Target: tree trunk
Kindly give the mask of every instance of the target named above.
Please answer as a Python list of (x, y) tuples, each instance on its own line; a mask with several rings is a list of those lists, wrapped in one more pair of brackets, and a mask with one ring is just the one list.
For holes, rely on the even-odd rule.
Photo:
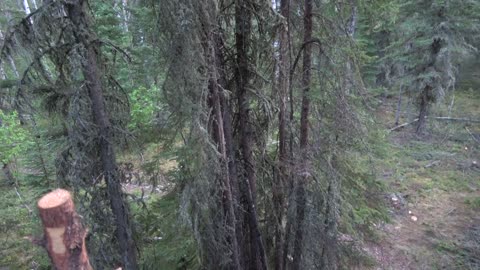
[(224, 124), (225, 122), (223, 118), (224, 114), (221, 110), (226, 108), (222, 106), (222, 102), (218, 85), (223, 81), (219, 79), (218, 69), (220, 62), (217, 58), (219, 55), (215, 35), (211, 29), (207, 29), (208, 39), (206, 46), (206, 51), (209, 61), (209, 75), (210, 105), (213, 111), (213, 137), (218, 147), (218, 151), (220, 152), (222, 168), (223, 173), (220, 177), (222, 181), (223, 204), (226, 217), (227, 227), (229, 231), (227, 238), (231, 246), (231, 253), (232, 265), (231, 269), (241, 270), (239, 251), (238, 240), (236, 230), (236, 218), (234, 208), (234, 201), (232, 193), (231, 172), (229, 165), (227, 150), (227, 145)]
[(303, 74), (302, 78), (303, 94), (300, 125), (300, 149), (302, 157), (298, 186), (297, 187), (296, 197), (297, 207), (296, 220), (297, 224), (294, 242), (294, 251), (292, 269), (296, 270), (300, 269), (303, 255), (303, 238), (304, 236), (303, 227), (305, 220), (306, 201), (307, 201), (305, 188), (310, 176), (308, 165), (308, 153), (307, 155), (308, 142), (310, 99), (309, 95), (311, 76), (311, 43), (308, 42), (312, 39), (312, 26), (313, 28), (312, 13), (313, 5), (312, 0), (305, 0), (304, 23), (304, 43), (305, 45), (303, 57)]
[(431, 94), (431, 88), (430, 86), (426, 86), (423, 90), (420, 97), (420, 102), (419, 107), (420, 105), (420, 110), (416, 129), (416, 133), (417, 135), (421, 135), (425, 133), (426, 129), (426, 121), (428, 114), (429, 98)]
[[(351, 15), (348, 22), (346, 32), (347, 36), (350, 38), (352, 43), (354, 42), (354, 38), (355, 32), (356, 30), (358, 13), (357, 2), (356, 0), (350, 0), (351, 11)], [(346, 92), (351, 94), (354, 89), (354, 83), (355, 79), (353, 67), (353, 63), (352, 59), (348, 58), (346, 64), (346, 85), (345, 83), (346, 88), (345, 90)]]
[(252, 147), (253, 143), (253, 133), (250, 122), (249, 110), (250, 112), (249, 99), (247, 94), (250, 81), (250, 73), (248, 65), (248, 59), (249, 55), (248, 51), (251, 28), (251, 18), (253, 6), (251, 6), (249, 0), (239, 0), (235, 2), (235, 36), (236, 60), (235, 79), (239, 112), (238, 112), (240, 136), (239, 146), (242, 156), (244, 176), (242, 186), (244, 187), (241, 191), (245, 199), (246, 209), (247, 210), (245, 218), (249, 231), (250, 256), (248, 259), (248, 269), (267, 269), (265, 250), (263, 244), (259, 228), (256, 209), (256, 179)]
[(247, 94), (249, 85), (250, 75), (248, 64), (249, 55), (248, 50), (251, 27), (251, 16), (248, 5), (249, 0), (239, 0), (236, 4), (236, 14), (235, 18), (236, 22), (236, 30), (235, 35), (237, 55), (236, 70), (236, 75), (237, 97), (239, 109), (239, 123), (241, 127), (240, 146), (242, 153), (246, 176), (249, 181), (253, 200), (256, 196), (256, 178), (254, 166), (252, 150), (253, 138), (252, 130), (249, 117), (250, 109), (249, 99)]
[(340, 201), (341, 179), (337, 176), (336, 168), (338, 168), (337, 159), (336, 155), (333, 154), (330, 161), (328, 161), (331, 172), (328, 178), (329, 185), (328, 186), (326, 199), (325, 228), (325, 234), (322, 253), (321, 263), (323, 267), (321, 269), (337, 270), (337, 264), (338, 244), (337, 242)]
[[(242, 258), (241, 249), (241, 244), (244, 240), (242, 234), (240, 233), (243, 229), (243, 224), (241, 221), (244, 216), (243, 211), (240, 207), (240, 187), (238, 182), (237, 167), (237, 162), (234, 141), (232, 122), (232, 103), (227, 99), (228, 94), (224, 90), (227, 84), (225, 70), (223, 60), (224, 58), (222, 50), (219, 48), (224, 48), (223, 40), (220, 35), (216, 35), (215, 45), (216, 51), (217, 70), (219, 73), (219, 84), (223, 86), (223, 88), (219, 89), (220, 93), (220, 100), (222, 111), (223, 127), (224, 131), (226, 156), (228, 164), (228, 169), (230, 180), (230, 184), (234, 206), (236, 220), (235, 229), (236, 230), (239, 258)], [(242, 265), (241, 260), (239, 265)]]
[(285, 20), (280, 28), (279, 37), (279, 72), (278, 85), (279, 107), (279, 171), (272, 189), (275, 216), (274, 269), (283, 270), (283, 254), (282, 250), (284, 245), (284, 235), (283, 220), (285, 209), (285, 198), (286, 184), (288, 180), (288, 165), (287, 136), (287, 99), (289, 84), (289, 74), (290, 64), (288, 52), (288, 27), (289, 5), (289, 0), (281, 0), (280, 7), (280, 12)]
[(29, 6), (28, 0), (23, 0), (23, 3), (22, 4), (25, 14), (28, 15), (31, 13), (30, 4)]
[(112, 127), (105, 108), (105, 102), (103, 94), (102, 78), (99, 61), (100, 55), (98, 43), (91, 41), (93, 40), (88, 19), (86, 16), (86, 1), (82, 0), (77, 0), (70, 4), (66, 4), (66, 9), (69, 17), (75, 25), (74, 34), (78, 42), (84, 46), (84, 60), (82, 64), (82, 70), (91, 101), (94, 121), (98, 128), (98, 134), (100, 151), (100, 158), (105, 180), (107, 185), (107, 195), (110, 201), (110, 206), (116, 222), (116, 237), (119, 245), (123, 266), (127, 270), (138, 269), (136, 254), (135, 243), (133, 239), (131, 224), (127, 204), (124, 200), (123, 194), (117, 168), (115, 154), (112, 142)]
[(395, 117), (395, 125), (396, 127), (399, 123), (400, 118), (401, 114), (402, 103), (403, 85), (402, 83), (399, 88), (398, 99), (397, 103), (397, 107)]
[(85, 244), (86, 230), (81, 223), (81, 219), (75, 210), (71, 196), (68, 191), (61, 189), (57, 189), (43, 196), (38, 202), (39, 213), (44, 229), (46, 243), (45, 246), (54, 266), (55, 269), (62, 270), (78, 269), (79, 270), (91, 270), (92, 268), (89, 262)]

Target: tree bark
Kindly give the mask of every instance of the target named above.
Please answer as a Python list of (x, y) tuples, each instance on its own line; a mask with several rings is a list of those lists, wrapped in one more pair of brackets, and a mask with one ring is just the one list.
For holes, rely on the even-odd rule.
[(40, 199), (37, 204), (44, 229), (46, 243), (45, 246), (55, 268), (59, 270), (68, 270), (72, 269), (85, 270), (91, 270), (92, 268), (89, 262), (85, 244), (86, 230), (81, 223), (81, 219), (75, 210), (71, 196), (68, 191), (61, 189), (57, 189), (47, 194)]
[(128, 206), (124, 199), (120, 181), (118, 173), (114, 148), (112, 144), (112, 127), (105, 108), (105, 102), (103, 94), (102, 78), (100, 66), (100, 55), (98, 43), (96, 42), (90, 29), (90, 25), (86, 16), (86, 1), (82, 0), (77, 0), (66, 5), (67, 14), (75, 25), (74, 34), (78, 42), (84, 46), (84, 60), (82, 63), (82, 69), (91, 102), (92, 110), (94, 121), (98, 128), (99, 148), (100, 158), (105, 180), (107, 185), (107, 195), (110, 201), (110, 206), (116, 222), (116, 236), (119, 246), (123, 267), (128, 270), (137, 269), (136, 245), (133, 239), (133, 234), (128, 210)]
[(216, 47), (217, 43), (212, 30), (208, 29), (207, 33), (208, 37), (206, 48), (209, 61), (209, 78), (210, 101), (213, 112), (213, 126), (214, 132), (213, 137), (218, 146), (218, 150), (220, 153), (223, 174), (220, 176), (222, 181), (223, 204), (226, 217), (227, 226), (230, 234), (227, 237), (231, 245), (231, 249), (232, 253), (231, 257), (232, 261), (232, 269), (241, 270), (239, 251), (238, 240), (236, 230), (236, 219), (234, 207), (234, 201), (232, 193), (231, 172), (229, 165), (224, 124), (224, 114), (221, 110), (226, 108), (222, 106), (222, 101), (220, 97), (219, 84), (224, 80), (220, 80), (218, 72), (219, 64), (219, 60), (216, 59), (219, 54)]
[(432, 90), (430, 86), (426, 86), (422, 91), (420, 98), (420, 105), (419, 103), (420, 108), (418, 120), (416, 130), (416, 134), (419, 135), (423, 135), (426, 130), (426, 122), (428, 114), (429, 98), (431, 90)]
[(399, 88), (398, 99), (397, 103), (397, 107), (395, 117), (395, 125), (397, 126), (399, 124), (400, 116), (401, 116), (402, 100), (403, 88), (403, 84), (401, 84)]
[(289, 162), (287, 147), (287, 113), (287, 98), (289, 86), (289, 77), (290, 61), (288, 53), (288, 28), (289, 6), (289, 0), (281, 0), (280, 7), (280, 12), (284, 20), (279, 32), (279, 73), (278, 84), (279, 106), (279, 171), (272, 189), (274, 211), (275, 213), (275, 225), (274, 260), (274, 269), (283, 270), (283, 250), (285, 233), (283, 226), (283, 220), (285, 209), (285, 198), (286, 184), (288, 180), (288, 160)]
[[(352, 43), (354, 42), (354, 38), (355, 32), (356, 30), (358, 13), (357, 2), (356, 0), (350, 0), (351, 12), (350, 18), (349, 18), (346, 31), (347, 37), (350, 38)], [(345, 90), (347, 93), (351, 93), (354, 89), (355, 82), (355, 78), (354, 74), (353, 65), (354, 64), (351, 58), (349, 57), (346, 62), (346, 79)]]
[(267, 269), (266, 256), (258, 223), (256, 207), (256, 179), (252, 147), (253, 143), (253, 133), (250, 121), (249, 110), (250, 112), (249, 100), (247, 92), (250, 85), (250, 73), (248, 63), (249, 54), (248, 49), (252, 24), (251, 19), (253, 6), (251, 5), (249, 0), (239, 0), (235, 2), (235, 38), (236, 60), (235, 77), (238, 107), (239, 128), (240, 132), (239, 146), (242, 156), (244, 174), (242, 186), (244, 187), (241, 191), (246, 201), (246, 213), (245, 220), (248, 225), (249, 233), (250, 256), (248, 269)]
[[(236, 152), (234, 142), (234, 137), (232, 113), (232, 105), (225, 90), (227, 82), (226, 77), (224, 64), (223, 60), (224, 56), (223, 52), (221, 48), (224, 48), (223, 40), (221, 35), (215, 35), (216, 62), (217, 70), (219, 74), (219, 84), (223, 87), (219, 88), (220, 94), (219, 96), (222, 110), (223, 127), (224, 131), (226, 157), (228, 165), (228, 169), (230, 180), (230, 184), (234, 206), (236, 221), (235, 228), (237, 237), (238, 251), (238, 256), (242, 259), (241, 249), (240, 247), (244, 240), (241, 232), (243, 228), (243, 224), (240, 220), (244, 217), (243, 212), (240, 208), (240, 187), (238, 181), (238, 174)], [(243, 265), (240, 259), (240, 265)]]
[(310, 176), (308, 165), (308, 141), (309, 121), (310, 99), (309, 94), (311, 78), (311, 43), (308, 42), (312, 39), (312, 30), (313, 26), (312, 13), (313, 5), (312, 0), (305, 0), (304, 23), (304, 43), (305, 45), (303, 57), (303, 74), (302, 79), (303, 93), (300, 126), (300, 148), (302, 159), (300, 167), (300, 172), (296, 195), (297, 206), (296, 209), (296, 219), (297, 223), (294, 244), (294, 251), (292, 269), (296, 270), (300, 269), (303, 253), (303, 241), (304, 236), (303, 227), (305, 221), (306, 199), (307, 201), (305, 188)]

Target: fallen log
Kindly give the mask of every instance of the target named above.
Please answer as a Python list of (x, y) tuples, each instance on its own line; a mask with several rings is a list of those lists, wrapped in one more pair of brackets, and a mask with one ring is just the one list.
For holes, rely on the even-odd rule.
[(389, 128), (389, 132), (391, 132), (402, 128), (412, 124), (418, 121), (418, 118), (416, 119), (411, 122), (405, 123), (394, 127), (390, 129)]
[[(432, 117), (432, 119), (442, 121), (464, 122), (476, 123), (480, 123), (480, 120), (475, 119), (463, 118), (444, 117)], [(418, 121), (420, 119), (416, 118), (411, 122), (404, 123), (400, 125), (398, 125), (388, 130), (391, 132), (402, 128), (412, 124)], [(429, 118), (428, 116), (427, 119)]]
[(55, 269), (60, 270), (68, 270), (72, 269), (85, 270), (92, 270), (88, 257), (85, 244), (86, 229), (82, 225), (80, 217), (75, 210), (73, 201), (69, 192), (62, 189), (57, 189), (45, 195), (39, 200), (37, 205), (44, 229), (45, 247), (51, 259)]
[(464, 118), (444, 117), (434, 117), (435, 120), (451, 121), (456, 122), (465, 122), (476, 123), (480, 123), (480, 120), (476, 119)]

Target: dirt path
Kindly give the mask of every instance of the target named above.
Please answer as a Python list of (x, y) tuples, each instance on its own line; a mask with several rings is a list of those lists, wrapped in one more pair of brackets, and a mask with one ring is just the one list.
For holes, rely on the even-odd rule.
[(470, 198), (480, 196), (480, 192), (470, 193), (449, 193), (434, 189), (427, 197), (420, 199), (409, 207), (402, 209), (397, 209), (394, 214), (393, 223), (382, 226), (380, 230), (384, 236), (380, 243), (367, 245), (368, 252), (377, 260), (378, 264), (375, 269), (393, 269), (397, 270), (410, 269), (476, 269), (479, 265), (469, 264), (467, 256), (472, 256), (473, 260), (478, 259), (479, 251), (475, 249), (475, 243), (479, 244), (480, 238), (472, 237), (472, 231), (476, 236), (475, 231), (480, 229), (480, 215), (465, 203)]

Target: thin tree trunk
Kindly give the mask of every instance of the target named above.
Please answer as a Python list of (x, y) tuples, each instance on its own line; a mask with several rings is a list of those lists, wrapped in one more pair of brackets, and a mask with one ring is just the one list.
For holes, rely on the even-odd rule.
[(408, 121), (412, 121), (414, 116), (413, 115), (411, 111), (412, 111), (411, 109), (412, 107), (413, 99), (409, 94), (408, 99), (408, 101), (406, 109), (405, 116), (407, 120)]
[(224, 210), (226, 214), (226, 225), (229, 231), (227, 238), (231, 245), (231, 248), (232, 269), (241, 270), (238, 241), (236, 230), (236, 218), (234, 208), (234, 202), (232, 192), (232, 188), (228, 157), (226, 140), (222, 107), (222, 102), (220, 96), (219, 85), (223, 80), (219, 79), (218, 69), (219, 62), (216, 58), (218, 55), (216, 47), (217, 43), (212, 30), (210, 29), (207, 31), (208, 35), (207, 54), (209, 59), (210, 77), (209, 85), (211, 104), (213, 110), (214, 118), (213, 125), (214, 129), (214, 138), (218, 146), (221, 157), (222, 170), (223, 174), (220, 176), (222, 180), (222, 189)]
[(288, 163), (287, 136), (287, 99), (289, 84), (289, 71), (290, 61), (288, 53), (288, 30), (289, 0), (281, 0), (280, 7), (280, 12), (284, 19), (286, 19), (280, 28), (279, 37), (279, 73), (278, 84), (279, 106), (279, 172), (273, 187), (273, 203), (275, 214), (275, 234), (274, 253), (274, 269), (283, 270), (283, 257), (284, 235), (283, 220), (285, 209), (285, 198), (286, 184), (288, 180)]
[(236, 30), (235, 35), (237, 55), (236, 72), (237, 95), (239, 110), (239, 123), (242, 128), (241, 129), (240, 148), (242, 149), (242, 153), (246, 176), (249, 182), (253, 199), (256, 197), (256, 178), (252, 153), (253, 133), (249, 120), (250, 109), (248, 97), (248, 90), (250, 77), (250, 73), (248, 65), (248, 50), (251, 27), (251, 16), (248, 5), (249, 0), (238, 0), (236, 6)]
[[(416, 135), (421, 135), (425, 133), (426, 129), (428, 112), (430, 104), (433, 100), (433, 87), (427, 84), (422, 90), (420, 94), (420, 109), (416, 131)], [(433, 59), (432, 63), (430, 63), (430, 66), (434, 66), (437, 58), (443, 46), (441, 39), (435, 38), (432, 43), (430, 47), (431, 59)]]
[[(242, 234), (240, 233), (243, 229), (243, 225), (242, 220), (244, 216), (243, 211), (240, 207), (240, 187), (238, 182), (237, 169), (237, 163), (232, 124), (232, 105), (227, 98), (228, 94), (224, 90), (227, 83), (223, 60), (224, 58), (222, 48), (224, 48), (223, 39), (219, 34), (215, 35), (216, 41), (215, 47), (216, 51), (216, 64), (219, 75), (219, 83), (222, 87), (220, 90), (220, 101), (222, 109), (222, 114), (225, 142), (225, 147), (228, 165), (228, 170), (230, 178), (230, 185), (232, 192), (232, 199), (234, 206), (236, 219), (235, 230), (236, 230), (239, 258), (242, 258), (241, 245), (244, 241)], [(240, 265), (244, 265), (240, 259)]]
[(245, 188), (241, 191), (245, 197), (247, 209), (246, 218), (249, 227), (250, 241), (250, 248), (249, 269), (267, 269), (266, 256), (258, 223), (256, 207), (256, 179), (252, 147), (253, 143), (253, 131), (250, 123), (248, 90), (250, 83), (250, 73), (248, 65), (248, 60), (249, 54), (248, 50), (250, 37), (251, 27), (252, 6), (250, 4), (249, 0), (239, 0), (235, 2), (235, 34), (236, 62), (235, 76), (238, 106), (239, 110), (239, 124), (240, 136), (239, 147), (242, 155), (243, 167), (245, 173), (243, 185)]
[(303, 254), (304, 230), (303, 226), (305, 222), (306, 199), (306, 185), (309, 179), (308, 156), (307, 152), (308, 142), (310, 99), (309, 95), (311, 76), (311, 43), (308, 42), (312, 39), (312, 27), (313, 29), (312, 13), (313, 5), (312, 0), (305, 0), (304, 23), (304, 43), (305, 45), (303, 57), (303, 72), (302, 81), (303, 93), (300, 126), (300, 137), (301, 165), (299, 180), (297, 188), (296, 197), (297, 206), (296, 211), (296, 219), (297, 223), (294, 244), (294, 252), (292, 268), (294, 270), (300, 270)]
[(429, 97), (431, 89), (431, 87), (430, 86), (426, 86), (422, 91), (420, 99), (420, 109), (416, 130), (416, 134), (419, 135), (423, 135), (426, 130), (426, 120), (428, 115)]
[(289, 201), (288, 199), (288, 205), (286, 214), (287, 218), (285, 229), (285, 235), (283, 251), (282, 268), (284, 269), (288, 269), (288, 265), (286, 265), (290, 262), (289, 253), (290, 241), (292, 233), (292, 225), (293, 219), (288, 219), (289, 214), (288, 210), (293, 204), (292, 200), (291, 200), (293, 196), (292, 195)]
[(24, 9), (26, 15), (29, 15), (31, 13), (30, 4), (29, 6), (28, 0), (23, 0), (23, 5), (22, 5)]
[(446, 116), (450, 117), (451, 117), (451, 116), (455, 102), (455, 88), (453, 88), (452, 93), (452, 98), (450, 104), (448, 108), (448, 115)]
[[(347, 31), (347, 36), (352, 40), (350, 41), (354, 42), (354, 37), (356, 29), (357, 21), (357, 10), (358, 12), (356, 0), (350, 0), (351, 10), (351, 15), (349, 19), (346, 31)], [(354, 76), (353, 67), (353, 63), (352, 59), (348, 58), (346, 64), (346, 89), (347, 93), (351, 93), (353, 91), (354, 81), (355, 80)]]
[(395, 117), (395, 125), (396, 127), (399, 123), (400, 115), (401, 115), (402, 101), (403, 88), (403, 84), (401, 84), (399, 88), (398, 99), (397, 103), (397, 107)]
[(123, 267), (128, 270), (138, 269), (135, 243), (133, 239), (130, 217), (128, 211), (128, 206), (124, 198), (118, 173), (114, 148), (111, 142), (113, 130), (105, 108), (101, 72), (99, 60), (100, 54), (98, 43), (92, 42), (92, 34), (90, 31), (90, 25), (86, 16), (87, 11), (86, 6), (86, 1), (82, 0), (77, 0), (66, 5), (67, 14), (75, 25), (74, 34), (78, 42), (84, 46), (85, 61), (82, 64), (82, 71), (86, 81), (86, 84), (92, 104), (92, 109), (94, 121), (98, 128), (99, 147), (101, 163), (107, 186), (107, 194), (110, 201), (110, 205), (116, 222), (116, 236), (119, 246)]

